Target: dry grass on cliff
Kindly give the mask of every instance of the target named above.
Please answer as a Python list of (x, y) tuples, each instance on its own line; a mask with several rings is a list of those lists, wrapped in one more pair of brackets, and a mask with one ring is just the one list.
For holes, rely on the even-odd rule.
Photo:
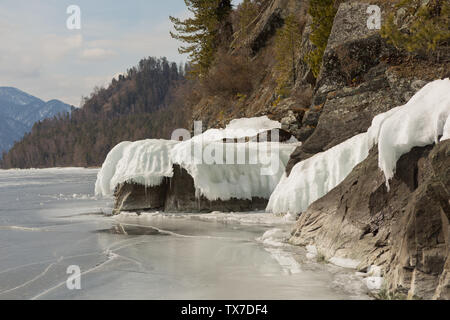
[(419, 75), (421, 80), (430, 81), (450, 77), (450, 60), (442, 63), (435, 63), (431, 61), (412, 57), (410, 57), (393, 63), (390, 61), (392, 71), (402, 78), (411, 79), (417, 79)]
[(244, 55), (232, 55), (227, 52), (223, 51), (217, 54), (214, 65), (213, 66), (206, 77), (201, 81), (205, 96), (220, 96), (228, 98), (235, 98), (239, 95), (245, 95), (249, 93), (253, 90), (253, 81), (254, 67)]

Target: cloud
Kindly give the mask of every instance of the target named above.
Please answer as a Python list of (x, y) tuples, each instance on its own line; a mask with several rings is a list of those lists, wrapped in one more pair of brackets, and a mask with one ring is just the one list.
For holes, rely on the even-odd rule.
[(118, 76), (122, 73), (116, 73), (118, 74), (110, 75), (112, 74), (93, 76), (85, 77), (83, 78), (83, 82), (84, 86), (91, 88), (91, 92), (94, 87), (108, 87), (114, 78), (118, 79)]
[[(128, 3), (118, 2), (110, 3), (106, 0), (92, 2), (85, 0), (77, 0), (82, 10), (82, 30), (71, 31), (66, 29), (66, 2), (53, 0), (32, 2), (25, 0), (1, 0), (0, 5), (0, 38), (3, 42), (0, 46), (0, 86), (13, 86), (46, 100), (56, 98), (75, 105), (79, 104), (81, 96), (88, 96), (95, 86), (103, 86), (109, 84), (118, 73), (138, 64), (139, 60), (147, 56), (166, 57), (171, 61), (179, 62), (186, 59), (178, 53), (179, 42), (170, 38), (169, 31), (172, 27), (167, 17), (171, 15), (185, 17), (189, 14), (181, 0), (152, 1), (132, 0)], [(107, 6), (109, 10), (101, 10), (102, 6)]]
[(81, 58), (87, 60), (102, 60), (111, 56), (115, 56), (115, 52), (111, 50), (108, 50), (100, 48), (91, 48), (87, 49), (84, 49), (81, 54)]
[(60, 36), (52, 34), (45, 34), (38, 36), (19, 36), (17, 31), (13, 33), (5, 32), (2, 36), (2, 46), (0, 46), (0, 68), (1, 72), (0, 79), (7, 78), (18, 80), (22, 78), (36, 78), (40, 76), (48, 66), (54, 65), (63, 60), (75, 50), (81, 48), (83, 44), (83, 38), (81, 34), (70, 36)]
[(44, 58), (52, 61), (53, 62), (64, 57), (75, 49), (81, 48), (83, 45), (83, 38), (81, 34), (77, 34), (72, 36), (61, 36), (51, 34), (47, 35), (44, 35), (41, 39), (37, 40), (42, 43), (41, 50), (39, 50), (39, 43), (38, 46), (38, 50)]

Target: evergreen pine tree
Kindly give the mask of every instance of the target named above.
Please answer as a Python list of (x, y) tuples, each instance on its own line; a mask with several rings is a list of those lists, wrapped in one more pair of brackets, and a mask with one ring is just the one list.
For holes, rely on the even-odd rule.
[(220, 29), (224, 21), (225, 21), (232, 9), (231, 0), (184, 0), (188, 9), (194, 16), (183, 20), (171, 16), (170, 18), (177, 33), (170, 32), (172, 37), (181, 41), (188, 45), (179, 47), (180, 54), (189, 54), (189, 58), (191, 65), (190, 72), (200, 76), (205, 75), (212, 63), (218, 44)]
[[(431, 0), (425, 3), (418, 0), (403, 0), (397, 3), (397, 8), (403, 8), (405, 13), (405, 17), (396, 20), (394, 14), (390, 14), (382, 28), (381, 35), (390, 43), (399, 49), (405, 50), (411, 53), (429, 56), (435, 53), (439, 55), (440, 49), (447, 50), (450, 39), (450, 3), (447, 1), (435, 0)], [(401, 24), (406, 17), (409, 21), (403, 29)]]
[(337, 10), (335, 4), (336, 0), (310, 0), (308, 12), (312, 17), (312, 31), (310, 37), (310, 41), (315, 47), (315, 49), (305, 55), (305, 61), (310, 67), (315, 77), (317, 78), (320, 72), (323, 55), (325, 51), (331, 31)]
[(248, 36), (250, 31), (253, 26), (253, 23), (258, 13), (258, 5), (255, 1), (251, 0), (245, 0), (238, 6), (237, 11), (239, 20), (238, 25), (239, 30), (236, 32), (234, 42), (243, 42), (249, 54), (249, 41)]
[(276, 67), (278, 74), (277, 80), (279, 93), (283, 95), (286, 94), (286, 90), (289, 84), (295, 85), (296, 81), (297, 71), (296, 67), (297, 65), (297, 57), (301, 47), (301, 39), (302, 35), (301, 31), (301, 27), (296, 17), (291, 15), (286, 18), (284, 26), (277, 31), (275, 42), (277, 63)]

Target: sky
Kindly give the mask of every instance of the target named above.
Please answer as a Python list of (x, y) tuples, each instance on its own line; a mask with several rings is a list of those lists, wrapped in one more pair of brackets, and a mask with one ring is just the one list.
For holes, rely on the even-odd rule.
[[(0, 86), (15, 87), (44, 100), (57, 99), (78, 107), (82, 96), (88, 96), (95, 86), (105, 86), (117, 75), (138, 64), (140, 59), (150, 56), (160, 57), (164, 56), (177, 63), (186, 61), (186, 56), (179, 55), (178, 50), (179, 42), (171, 38), (169, 32), (172, 28), (168, 16), (187, 17), (188, 13), (183, 0), (129, 0), (125, 1), (97, 0), (0, 0)], [(81, 13), (81, 30), (68, 30), (67, 21), (72, 15), (67, 13), (67, 8), (72, 5), (79, 6)]]

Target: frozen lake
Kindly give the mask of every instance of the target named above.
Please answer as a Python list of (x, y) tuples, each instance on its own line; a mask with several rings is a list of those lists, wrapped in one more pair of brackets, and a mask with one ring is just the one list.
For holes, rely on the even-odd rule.
[[(114, 218), (106, 216), (112, 209), (112, 199), (98, 199), (93, 195), (97, 169), (67, 169), (21, 170), (0, 171), (0, 299), (366, 299), (365, 288), (355, 272), (307, 259), (305, 249), (284, 244), (283, 240), (289, 233), (293, 223), (265, 213), (208, 214), (145, 214), (141, 216), (126, 213)], [(66, 284), (68, 266), (78, 266), (81, 271), (81, 290), (69, 290)]]

